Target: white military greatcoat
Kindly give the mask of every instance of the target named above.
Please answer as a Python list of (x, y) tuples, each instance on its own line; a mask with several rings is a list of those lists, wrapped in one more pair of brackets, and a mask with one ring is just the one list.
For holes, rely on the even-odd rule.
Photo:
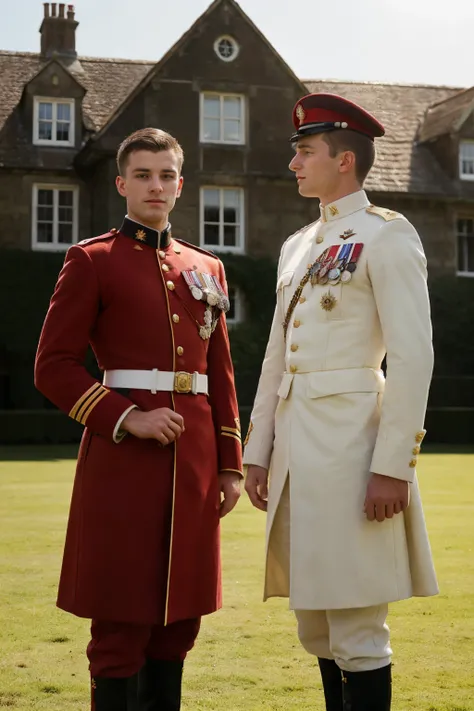
[[(321, 208), (321, 219), (290, 237), (282, 247), (278, 269), (276, 310), (251, 419), (243, 462), (271, 469), (267, 521), (267, 548), (264, 599), (274, 596), (290, 597), (290, 608), (320, 610), (367, 607), (411, 597), (434, 595), (438, 591), (415, 471), (417, 457), (424, 434), (423, 426), (433, 362), (431, 326), (425, 255), (416, 230), (403, 216), (370, 204), (363, 190)], [(292, 297), (308, 268), (326, 248), (351, 243), (363, 244), (351, 281), (333, 286), (307, 283), (291, 318), (285, 340), (282, 325)], [(380, 523), (368, 521), (362, 509), (371, 472), (410, 481), (410, 503), (406, 512)], [(284, 537), (272, 528), (287, 479), (289, 483), (290, 566), (286, 570), (278, 546)], [(387, 379), (380, 366), (387, 353)]]

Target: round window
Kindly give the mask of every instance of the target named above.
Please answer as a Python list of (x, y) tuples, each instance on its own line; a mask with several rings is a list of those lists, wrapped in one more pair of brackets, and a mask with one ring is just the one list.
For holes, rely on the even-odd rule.
[(239, 52), (239, 47), (236, 41), (232, 37), (228, 36), (222, 36), (216, 40), (214, 45), (214, 49), (218, 57), (222, 60), (228, 62), (235, 60)]

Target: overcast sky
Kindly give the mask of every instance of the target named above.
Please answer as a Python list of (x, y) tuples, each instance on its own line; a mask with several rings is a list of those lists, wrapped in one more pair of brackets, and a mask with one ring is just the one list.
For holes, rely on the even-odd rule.
[[(241, 0), (240, 5), (301, 79), (328, 79), (433, 84), (464, 87), (474, 85), (474, 0), (357, 0)], [(209, 0), (78, 0), (75, 4), (76, 18), (80, 23), (77, 38), (77, 48), (81, 55), (158, 60), (210, 4)], [(43, 3), (39, 0), (0, 0), (0, 49), (30, 51), (38, 51), (40, 38), (38, 31), (43, 14)]]

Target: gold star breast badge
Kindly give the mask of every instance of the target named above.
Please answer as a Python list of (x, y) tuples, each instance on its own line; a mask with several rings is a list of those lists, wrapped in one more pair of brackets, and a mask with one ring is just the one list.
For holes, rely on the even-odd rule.
[(146, 232), (143, 230), (139, 229), (136, 233), (135, 235), (136, 239), (142, 242), (146, 242)]
[(306, 114), (301, 104), (299, 104), (296, 110), (296, 115), (299, 120), (301, 126), (306, 116)]
[(337, 300), (335, 296), (330, 292), (326, 292), (321, 298), (321, 307), (326, 311), (332, 311), (337, 304)]

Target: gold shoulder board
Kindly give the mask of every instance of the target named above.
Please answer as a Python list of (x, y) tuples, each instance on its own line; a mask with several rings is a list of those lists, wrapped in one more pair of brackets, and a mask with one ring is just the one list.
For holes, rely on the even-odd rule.
[(373, 214), (383, 218), (386, 221), (390, 221), (395, 219), (399, 219), (403, 217), (400, 213), (384, 208), (371, 205), (371, 206), (366, 209), (367, 213)]

